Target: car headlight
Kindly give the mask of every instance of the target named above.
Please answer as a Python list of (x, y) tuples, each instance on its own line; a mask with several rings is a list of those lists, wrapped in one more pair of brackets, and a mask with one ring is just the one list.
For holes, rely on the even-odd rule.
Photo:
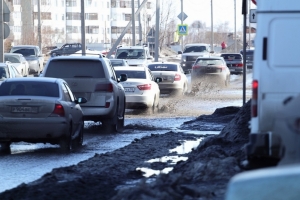
[(186, 57), (182, 57), (182, 62), (186, 62)]

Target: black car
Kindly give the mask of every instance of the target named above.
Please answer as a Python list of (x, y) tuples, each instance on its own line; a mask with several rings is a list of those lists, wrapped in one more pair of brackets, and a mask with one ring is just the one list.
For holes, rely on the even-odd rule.
[(239, 53), (224, 53), (220, 55), (220, 56), (224, 58), (225, 61), (227, 66), (230, 70), (231, 74), (243, 74), (243, 58), (241, 54)]
[(67, 43), (63, 45), (59, 48), (53, 49), (50, 53), (51, 57), (63, 55), (68, 55), (73, 54), (78, 51), (82, 50), (82, 45), (79, 43)]
[(253, 67), (253, 61), (254, 49), (247, 49), (246, 51), (246, 55), (243, 54), (243, 50), (240, 51), (240, 55), (241, 54), (244, 56), (246, 56), (246, 63), (247, 69), (252, 69)]

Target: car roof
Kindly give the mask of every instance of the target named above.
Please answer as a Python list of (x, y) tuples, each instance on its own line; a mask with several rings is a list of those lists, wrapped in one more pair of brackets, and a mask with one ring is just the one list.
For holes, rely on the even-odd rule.
[(196, 59), (203, 59), (201, 58), (206, 59), (218, 59), (222, 60), (225, 58), (218, 56), (212, 56), (208, 57), (199, 57)]
[(145, 68), (147, 67), (143, 67), (133, 66), (135, 67), (128, 66), (130, 67), (126, 66), (121, 66), (123, 67), (114, 67), (115, 70), (120, 70), (135, 71), (145, 71)]
[(221, 53), (223, 54), (219, 54), (222, 55), (242, 55), (239, 53)]
[(61, 56), (51, 57), (50, 59), (55, 61), (56, 60), (93, 60), (106, 59), (108, 58), (104, 58), (93, 55), (87, 55), (83, 56), (79, 54), (78, 55), (66, 56)]
[(109, 58), (109, 60), (116, 61), (125, 61), (125, 59), (121, 59)]
[(17, 77), (19, 78), (14, 78), (6, 79), (5, 82), (13, 82), (22, 81), (22, 82), (26, 81), (30, 81), (45, 82), (50, 82), (54, 83), (58, 81), (62, 81), (64, 80), (59, 78), (41, 77)]
[(24, 57), (23, 56), (23, 55), (19, 53), (4, 53), (4, 55), (16, 55)]
[(26, 47), (30, 48), (28, 47), (33, 48), (38, 48), (38, 46), (32, 45), (16, 45), (11, 48), (17, 47), (21, 47), (28, 48)]
[(189, 43), (191, 44), (186, 44), (185, 47), (190, 46), (200, 46), (198, 45), (205, 46), (209, 46), (209, 44), (203, 43)]
[(143, 46), (123, 46), (118, 48), (119, 49), (144, 49), (148, 47)]

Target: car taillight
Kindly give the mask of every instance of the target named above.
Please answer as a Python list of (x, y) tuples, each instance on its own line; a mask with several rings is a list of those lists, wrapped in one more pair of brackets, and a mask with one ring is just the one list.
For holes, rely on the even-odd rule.
[(113, 92), (113, 85), (110, 83), (98, 83), (95, 87), (95, 92), (101, 92), (99, 91), (106, 92)]
[(192, 68), (193, 69), (201, 68), (201, 66), (195, 65), (193, 65)]
[(252, 93), (251, 108), (251, 113), (252, 117), (257, 117), (258, 113), (257, 112), (257, 107), (258, 91), (258, 82), (257, 80), (253, 80), (252, 85)]
[(53, 111), (51, 115), (50, 116), (54, 117), (59, 116), (60, 117), (64, 117), (65, 115), (64, 109), (62, 105), (60, 104), (55, 104), (54, 110)]
[(181, 75), (179, 74), (175, 74), (174, 82), (175, 81), (180, 81), (181, 79)]
[(142, 85), (139, 85), (137, 86), (139, 90), (151, 90), (151, 84), (146, 84)]
[(243, 67), (243, 63), (239, 63), (235, 66), (239, 67)]

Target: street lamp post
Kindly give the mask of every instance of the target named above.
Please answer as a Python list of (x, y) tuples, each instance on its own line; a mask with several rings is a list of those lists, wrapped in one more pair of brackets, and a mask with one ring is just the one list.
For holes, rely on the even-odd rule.
[(211, 0), (211, 51), (214, 51), (214, 46), (213, 45), (214, 41), (213, 26), (213, 0)]
[(235, 52), (237, 52), (237, 39), (236, 24), (236, 0), (234, 0), (234, 29), (235, 35), (234, 33), (235, 40), (234, 38), (235, 44)]

